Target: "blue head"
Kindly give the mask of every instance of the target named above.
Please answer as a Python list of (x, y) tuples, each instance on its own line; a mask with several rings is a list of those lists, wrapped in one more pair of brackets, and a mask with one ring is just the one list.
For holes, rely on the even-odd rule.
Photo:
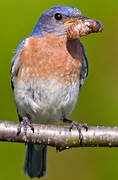
[(41, 16), (36, 25), (32, 34), (33, 35), (43, 35), (43, 31), (44, 32), (52, 33), (58, 36), (60, 35), (64, 35), (66, 32), (68, 28), (71, 24), (75, 22), (74, 19), (75, 19), (81, 16), (81, 13), (77, 8), (68, 6), (56, 6), (48, 10)]

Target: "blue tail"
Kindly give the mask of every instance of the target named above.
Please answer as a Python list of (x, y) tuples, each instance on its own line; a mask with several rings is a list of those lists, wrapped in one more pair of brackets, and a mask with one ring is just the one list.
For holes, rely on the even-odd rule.
[(38, 177), (39, 178), (45, 175), (46, 171), (46, 162), (47, 146), (45, 145), (38, 145), (28, 144), (25, 163), (24, 170), (25, 173), (29, 175), (30, 178)]

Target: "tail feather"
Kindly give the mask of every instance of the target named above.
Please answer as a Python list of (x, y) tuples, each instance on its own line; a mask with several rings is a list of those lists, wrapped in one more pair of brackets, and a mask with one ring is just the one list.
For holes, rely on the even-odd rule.
[(25, 163), (24, 170), (24, 172), (30, 176), (32, 178), (37, 177), (39, 178), (45, 175), (46, 171), (46, 162), (47, 146), (45, 145), (38, 145), (28, 144)]

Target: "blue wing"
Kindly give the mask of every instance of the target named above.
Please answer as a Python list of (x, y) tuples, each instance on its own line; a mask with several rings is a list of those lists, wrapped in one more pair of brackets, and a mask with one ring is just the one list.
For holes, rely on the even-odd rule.
[(23, 48), (25, 43), (25, 41), (27, 38), (23, 40), (22, 40), (17, 49), (15, 55), (12, 60), (11, 73), (11, 86), (13, 90), (14, 88), (14, 84), (16, 79), (17, 73), (18, 75), (19, 68), (20, 56), (19, 55)]
[(84, 46), (81, 44), (83, 55), (84, 57), (82, 69), (80, 76), (80, 86), (81, 88), (84, 83), (84, 79), (85, 80), (88, 74), (88, 61), (85, 53)]

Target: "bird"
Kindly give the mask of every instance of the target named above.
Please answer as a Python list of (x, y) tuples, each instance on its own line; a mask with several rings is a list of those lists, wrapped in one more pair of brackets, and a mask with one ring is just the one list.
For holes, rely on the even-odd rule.
[[(85, 18), (78, 9), (78, 8), (70, 6), (63, 5), (59, 5), (49, 9), (41, 15), (32, 32), (28, 37), (21, 41), (12, 60), (11, 75), (11, 84), (14, 94), (14, 98), (17, 109), (20, 125), (24, 125), (29, 125), (34, 132), (35, 130), (32, 125), (32, 123), (47, 124), (52, 124), (56, 125), (61, 123), (62, 121), (66, 122), (70, 122), (70, 130), (73, 125), (73, 121), (66, 119), (72, 112), (77, 102), (80, 90), (88, 74), (88, 61), (85, 52), (84, 47), (78, 38), (72, 39), (67, 39), (67, 31), (70, 26), (78, 20)], [(31, 178), (37, 177), (40, 178), (46, 174), (46, 167), (47, 145), (40, 145), (32, 144), (28, 143), (24, 168), (24, 172)], [(82, 125), (78, 124), (79, 130), (83, 127), (87, 129), (87, 128), (84, 124)], [(20, 126), (18, 132), (20, 132)]]

